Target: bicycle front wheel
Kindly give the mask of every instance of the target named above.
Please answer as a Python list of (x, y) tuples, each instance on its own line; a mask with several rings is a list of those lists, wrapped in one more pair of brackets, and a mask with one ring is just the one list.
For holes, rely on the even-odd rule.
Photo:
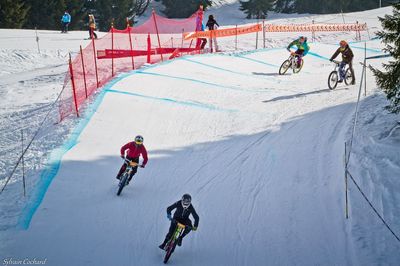
[(329, 89), (333, 90), (334, 89), (336, 88), (338, 81), (338, 72), (336, 71), (332, 71), (329, 76), (328, 79), (328, 85)]
[(289, 60), (285, 60), (280, 67), (279, 72), (280, 75), (284, 75), (290, 67), (291, 63)]
[(124, 187), (125, 186), (128, 179), (128, 175), (126, 172), (122, 177), (120, 182), (119, 185), (117, 193), (117, 195), (118, 197), (121, 193)]
[(166, 254), (164, 258), (164, 263), (165, 265), (168, 261), (170, 257), (174, 251), (175, 249), (176, 243), (175, 241), (171, 241), (173, 242), (169, 243), (168, 248), (167, 246)]

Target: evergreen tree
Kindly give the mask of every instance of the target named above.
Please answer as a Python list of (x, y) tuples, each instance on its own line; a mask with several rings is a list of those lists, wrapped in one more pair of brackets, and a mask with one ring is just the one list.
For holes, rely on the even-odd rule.
[(396, 113), (400, 112), (400, 37), (400, 4), (395, 4), (393, 7), (393, 15), (385, 15), (383, 18), (379, 17), (383, 27), (383, 31), (376, 33), (385, 45), (384, 51), (388, 52), (395, 60), (383, 65), (386, 72), (372, 68), (378, 85), (386, 94), (388, 99), (391, 103), (388, 109)]
[[(380, 7), (379, 6), (379, 1), (375, 0), (324, 0), (323, 4), (319, 4), (314, 0), (294, 0), (294, 11), (300, 13), (324, 14), (331, 13), (350, 12), (366, 10)], [(387, 6), (390, 4), (386, 1), (382, 1), (382, 6)]]
[(250, 0), (246, 1), (240, 1), (241, 6), (239, 9), (248, 15), (245, 17), (249, 19), (251, 18), (264, 19), (267, 17), (267, 12), (273, 9), (273, 5), (275, 1), (276, 0)]
[(275, 4), (275, 6), (274, 11), (282, 13), (292, 13), (294, 10), (294, 0), (277, 0)]
[(18, 0), (0, 0), (0, 28), (21, 28), (25, 22), (26, 20), (28, 10), (29, 12), (29, 7), (22, 2), (24, 1)]
[(167, 17), (172, 18), (186, 18), (188, 17), (198, 10), (200, 5), (203, 5), (203, 9), (206, 10), (207, 6), (211, 6), (212, 2), (211, 0), (161, 0), (163, 4), (165, 8), (163, 12)]
[[(71, 16), (71, 22), (69, 25), (69, 29), (72, 30), (80, 30), (85, 28), (84, 26), (87, 21), (87, 11), (85, 7), (85, 2), (87, 1), (77, 0), (65, 0), (66, 6), (65, 10), (68, 11)], [(61, 13), (60, 18), (60, 20), (62, 15)]]
[(25, 27), (32, 28), (36, 27), (42, 29), (48, 29), (57, 30), (61, 28), (61, 18), (63, 14), (66, 9), (65, 0), (43, 0), (39, 1), (35, 0), (26, 0), (26, 2), (30, 7), (27, 21)]

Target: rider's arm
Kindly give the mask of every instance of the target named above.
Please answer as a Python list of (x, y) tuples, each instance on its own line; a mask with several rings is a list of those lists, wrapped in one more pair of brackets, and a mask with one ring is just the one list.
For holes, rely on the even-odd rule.
[(296, 40), (292, 41), (287, 47), (288, 51), (290, 48), (291, 47), (295, 44)]
[(331, 61), (337, 57), (340, 52), (340, 48), (338, 48), (335, 53), (334, 53), (330, 59)]
[(199, 217), (194, 208), (193, 205), (191, 205), (192, 211), (191, 213), (194, 219), (194, 227), (198, 227), (199, 221)]
[(125, 144), (125, 145), (121, 147), (120, 152), (122, 157), (126, 156), (125, 155), (125, 151), (129, 148), (130, 143), (129, 143)]
[(142, 149), (141, 153), (143, 157), (143, 158), (144, 159), (142, 164), (144, 167), (147, 163), (148, 159), (147, 151), (144, 145), (142, 145)]
[(167, 214), (170, 215), (171, 215), (173, 209), (174, 210), (176, 207), (177, 209), (177, 205), (180, 201), (176, 202), (175, 203), (168, 207), (167, 208)]

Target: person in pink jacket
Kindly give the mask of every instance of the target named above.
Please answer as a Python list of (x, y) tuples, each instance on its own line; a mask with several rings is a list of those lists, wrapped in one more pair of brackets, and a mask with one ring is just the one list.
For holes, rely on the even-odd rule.
[[(143, 169), (147, 163), (148, 160), (147, 151), (144, 145), (143, 144), (143, 137), (139, 135), (137, 136), (136, 136), (134, 141), (128, 143), (121, 147), (120, 154), (121, 152), (121, 158), (123, 158), (134, 162), (139, 163), (139, 158), (141, 154), (143, 158), (143, 162), (142, 164), (135, 167), (133, 169), (126, 185), (128, 185), (131, 180), (133, 176), (137, 171), (137, 167), (139, 166)], [(124, 172), (126, 168), (126, 164), (124, 163), (121, 168), (116, 178), (120, 180), (120, 177)]]

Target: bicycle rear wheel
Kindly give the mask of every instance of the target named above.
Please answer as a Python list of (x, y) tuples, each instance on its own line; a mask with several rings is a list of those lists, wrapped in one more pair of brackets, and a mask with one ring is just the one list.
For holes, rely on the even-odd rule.
[(329, 89), (333, 90), (334, 89), (336, 88), (338, 81), (338, 72), (336, 71), (332, 71), (329, 76), (328, 79), (328, 85)]
[(176, 242), (174, 241), (171, 242), (171, 244), (170, 242), (166, 251), (166, 254), (164, 258), (164, 263), (165, 265), (168, 261), (170, 257), (174, 251), (176, 246)]
[(284, 75), (290, 67), (291, 63), (289, 60), (285, 60), (280, 67), (279, 72), (280, 75)]
[(119, 185), (117, 193), (117, 195), (118, 197), (121, 193), (124, 187), (125, 186), (128, 179), (128, 174), (126, 173), (124, 173), (120, 182)]
[(353, 77), (349, 68), (348, 68), (345, 73), (345, 78), (344, 80), (346, 85), (351, 85), (352, 81), (353, 81)]

